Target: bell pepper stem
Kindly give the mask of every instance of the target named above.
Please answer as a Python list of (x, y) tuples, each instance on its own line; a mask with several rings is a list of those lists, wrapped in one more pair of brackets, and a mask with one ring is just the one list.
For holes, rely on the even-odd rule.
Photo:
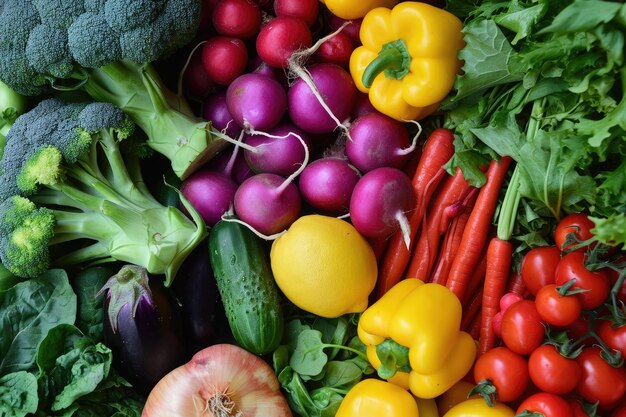
[(377, 370), (378, 375), (383, 379), (388, 379), (394, 376), (398, 371), (409, 372), (411, 369), (408, 356), (409, 350), (408, 348), (399, 344), (391, 339), (387, 339), (376, 346), (376, 354), (381, 363), (380, 367)]
[(411, 59), (409, 54), (407, 45), (401, 38), (383, 45), (377, 56), (368, 64), (363, 73), (362, 80), (363, 84), (366, 88), (370, 88), (375, 78), (383, 71), (386, 77), (401, 80), (409, 71)]

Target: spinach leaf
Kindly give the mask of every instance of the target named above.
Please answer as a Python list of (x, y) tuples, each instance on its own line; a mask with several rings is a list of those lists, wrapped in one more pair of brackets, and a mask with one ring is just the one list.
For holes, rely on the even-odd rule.
[(96, 293), (103, 287), (109, 278), (115, 274), (113, 270), (100, 266), (85, 269), (76, 274), (72, 281), (72, 285), (77, 295), (78, 308), (76, 326), (94, 341), (102, 341), (103, 337), (103, 309), (104, 293), (96, 298)]
[(0, 318), (0, 359), (0, 376), (17, 371), (36, 371), (35, 361), (38, 344), (46, 337), (49, 330), (60, 323), (74, 323), (76, 316), (76, 297), (70, 285), (65, 271), (58, 269), (47, 271), (38, 278), (20, 282), (6, 291), (0, 291), (0, 309), (3, 313)]
[(34, 375), (25, 371), (20, 371), (8, 374), (0, 378), (0, 416), (7, 417), (24, 417), (35, 412), (38, 406), (37, 387), (37, 382)]

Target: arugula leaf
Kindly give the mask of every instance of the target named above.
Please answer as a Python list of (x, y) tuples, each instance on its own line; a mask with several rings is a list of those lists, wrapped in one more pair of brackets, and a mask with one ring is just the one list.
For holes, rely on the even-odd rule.
[(596, 0), (576, 0), (570, 5), (562, 10), (554, 19), (550, 25), (538, 33), (557, 32), (564, 33), (583, 32), (591, 30), (602, 23), (606, 23), (612, 20), (623, 7), (620, 3)]
[(354, 385), (362, 379), (363, 372), (354, 362), (348, 361), (328, 361), (325, 374), (323, 381), (324, 386), (331, 387), (348, 387)]
[(589, 217), (594, 222), (595, 226), (592, 230), (592, 232), (600, 241), (607, 242), (612, 245), (626, 245), (626, 215), (623, 213), (617, 213), (607, 218)]
[(0, 378), (0, 416), (7, 417), (24, 417), (35, 412), (38, 406), (37, 385), (37, 381), (34, 375), (25, 371), (20, 371), (8, 374)]
[(21, 370), (34, 372), (37, 347), (51, 328), (62, 323), (73, 323), (76, 317), (76, 297), (70, 285), (65, 271), (58, 269), (47, 272), (38, 278), (20, 282), (8, 290), (0, 291), (0, 309), (3, 313), (0, 317), (0, 359), (0, 376)]
[(289, 363), (294, 371), (302, 375), (314, 376), (320, 374), (324, 369), (324, 367), (328, 361), (328, 357), (324, 352), (325, 345), (322, 341), (322, 333), (317, 330), (308, 329), (299, 334), (296, 347), (290, 359)]

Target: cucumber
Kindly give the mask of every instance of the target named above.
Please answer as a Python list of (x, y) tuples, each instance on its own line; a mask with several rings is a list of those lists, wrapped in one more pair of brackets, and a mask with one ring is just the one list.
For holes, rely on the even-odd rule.
[(278, 347), (284, 331), (284, 324), (279, 291), (270, 268), (269, 257), (262, 240), (246, 227), (238, 223), (221, 220), (209, 232), (209, 241), (210, 261), (232, 334), (236, 342), (246, 350), (259, 355), (270, 353)]

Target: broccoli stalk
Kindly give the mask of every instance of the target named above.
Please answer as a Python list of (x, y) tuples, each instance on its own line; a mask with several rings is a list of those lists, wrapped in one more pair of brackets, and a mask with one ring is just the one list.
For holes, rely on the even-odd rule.
[[(186, 200), (181, 198), (192, 218), (188, 218), (177, 208), (164, 206), (152, 196), (143, 182), (136, 153), (123, 151), (121, 146), (133, 133), (133, 124), (121, 110), (108, 103), (64, 103), (57, 99), (48, 99), (18, 118), (9, 132), (4, 155), (0, 162), (0, 196), (3, 201), (0, 205), (0, 260), (12, 273), (24, 277), (36, 277), (52, 265), (63, 267), (80, 264), (118, 260), (142, 266), (154, 274), (166, 274), (166, 285), (170, 285), (178, 269), (186, 257), (206, 236), (206, 229), (200, 216)], [(81, 243), (76, 249), (62, 246), (63, 254), (51, 260), (51, 247)]]
[(190, 42), (196, 34), (200, 18), (200, 0), (57, 0), (53, 1), (31, 0), (0, 1), (0, 79), (23, 95), (38, 95), (56, 89), (80, 89), (88, 93), (95, 101), (112, 103), (126, 112), (148, 136), (148, 145), (170, 159), (174, 172), (181, 178), (185, 178), (214, 155), (226, 144), (221, 133), (212, 129), (211, 124), (195, 116), (180, 93), (176, 94), (165, 87), (151, 64)]
[(26, 98), (10, 88), (4, 83), (0, 81), (0, 158), (1, 156), (5, 145), (6, 135), (16, 118), (26, 110)]

